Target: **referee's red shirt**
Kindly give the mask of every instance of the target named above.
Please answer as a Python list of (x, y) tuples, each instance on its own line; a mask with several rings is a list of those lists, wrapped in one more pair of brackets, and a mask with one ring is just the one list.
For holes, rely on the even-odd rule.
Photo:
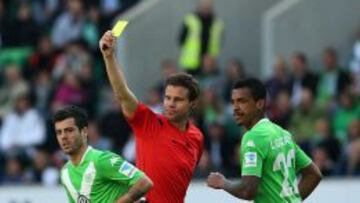
[(203, 136), (199, 129), (190, 123), (186, 131), (182, 132), (171, 124), (163, 115), (156, 114), (143, 104), (139, 104), (133, 117), (127, 119), (135, 134), (136, 148), (136, 161), (137, 167), (146, 173), (154, 182), (154, 186), (146, 196), (148, 203), (183, 203), (185, 196), (195, 168), (201, 156), (203, 148)]

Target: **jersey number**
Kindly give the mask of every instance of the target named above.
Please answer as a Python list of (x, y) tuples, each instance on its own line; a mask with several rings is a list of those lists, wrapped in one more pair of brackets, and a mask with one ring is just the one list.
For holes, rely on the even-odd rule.
[(295, 178), (294, 182), (291, 182), (289, 175), (289, 170), (292, 166), (292, 161), (295, 157), (295, 150), (293, 149), (288, 152), (287, 156), (286, 157), (284, 153), (279, 153), (276, 158), (273, 165), (273, 171), (281, 171), (284, 178), (282, 185), (281, 197), (286, 197), (290, 196), (294, 194), (298, 194), (297, 180)]

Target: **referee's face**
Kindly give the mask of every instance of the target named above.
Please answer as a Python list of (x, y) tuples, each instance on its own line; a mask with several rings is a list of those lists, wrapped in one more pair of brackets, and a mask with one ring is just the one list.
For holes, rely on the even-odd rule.
[(56, 122), (55, 125), (55, 130), (58, 142), (61, 148), (64, 152), (65, 154), (72, 155), (77, 153), (80, 149), (86, 142), (86, 128), (82, 129), (84, 130), (78, 130), (80, 129), (76, 126), (75, 119), (73, 118), (68, 118), (61, 121)]
[(164, 101), (163, 100), (164, 106), (164, 114), (170, 121), (175, 122), (181, 122), (187, 119), (188, 118), (191, 107), (194, 105), (193, 102), (190, 102), (188, 97), (189, 91), (185, 88), (181, 86), (178, 86), (168, 85), (165, 90)]

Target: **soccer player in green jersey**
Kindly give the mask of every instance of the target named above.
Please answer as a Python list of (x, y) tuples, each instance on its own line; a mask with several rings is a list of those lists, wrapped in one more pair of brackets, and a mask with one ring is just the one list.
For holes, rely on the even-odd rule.
[(69, 106), (56, 112), (53, 118), (57, 139), (63, 152), (69, 156), (70, 160), (66, 163), (61, 171), (61, 181), (66, 190), (70, 203), (131, 203), (136, 201), (142, 197), (152, 186), (152, 181), (146, 175), (131, 164), (123, 159), (118, 155), (111, 152), (97, 150), (87, 145), (87, 130), (88, 122), (86, 113), (81, 109), (75, 106)]
[[(222, 189), (236, 197), (247, 200), (254, 200), (255, 203), (299, 203), (306, 199), (320, 182), (322, 176), (320, 170), (311, 160), (294, 142), (290, 133), (284, 129), (265, 118), (266, 96), (266, 89), (262, 82), (256, 79), (246, 79), (237, 82), (233, 88), (231, 101), (233, 106), (234, 116), (237, 124), (244, 126), (247, 131), (244, 135), (242, 139), (240, 151), (241, 175), (241, 180), (238, 182), (229, 181), (221, 173), (211, 173), (208, 178), (207, 182), (208, 186), (217, 189)], [(301, 174), (301, 178), (298, 183), (297, 174)]]

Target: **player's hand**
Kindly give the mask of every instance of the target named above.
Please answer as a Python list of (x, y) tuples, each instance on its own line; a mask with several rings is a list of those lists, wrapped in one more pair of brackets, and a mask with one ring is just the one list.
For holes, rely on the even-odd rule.
[(108, 31), (106, 31), (102, 37), (99, 42), (99, 47), (102, 53), (103, 57), (106, 57), (114, 55), (116, 42), (116, 36), (115, 38), (110, 30)]
[(211, 172), (207, 179), (207, 185), (212, 188), (217, 189), (223, 189), (225, 185), (226, 179), (221, 173), (216, 172), (212, 172), (212, 174)]

